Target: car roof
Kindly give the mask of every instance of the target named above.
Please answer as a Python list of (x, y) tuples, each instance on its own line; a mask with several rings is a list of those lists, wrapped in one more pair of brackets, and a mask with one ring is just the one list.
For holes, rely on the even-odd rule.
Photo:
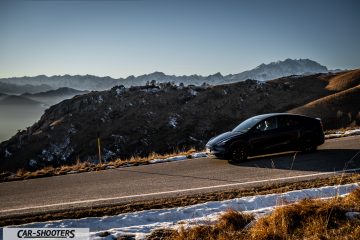
[(270, 113), (266, 114), (258, 115), (252, 117), (252, 118), (262, 120), (270, 117), (277, 116), (296, 116), (309, 118), (309, 117), (297, 114), (285, 113)]

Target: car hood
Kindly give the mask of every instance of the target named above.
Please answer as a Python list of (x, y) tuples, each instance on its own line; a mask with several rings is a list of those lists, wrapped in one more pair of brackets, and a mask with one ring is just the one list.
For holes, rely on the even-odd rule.
[(210, 146), (210, 147), (224, 140), (238, 136), (244, 134), (243, 132), (227, 132), (223, 133), (209, 140), (207, 144), (206, 145), (206, 146)]

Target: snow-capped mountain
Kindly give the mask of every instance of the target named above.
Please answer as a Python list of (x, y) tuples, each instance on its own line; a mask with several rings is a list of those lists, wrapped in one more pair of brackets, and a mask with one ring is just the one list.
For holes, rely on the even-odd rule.
[(326, 67), (316, 62), (309, 59), (301, 59), (295, 60), (291, 59), (287, 59), (283, 61), (272, 62), (268, 64), (262, 64), (251, 70), (242, 72), (243, 73), (236, 74), (230, 77), (226, 76), (233, 80), (237, 80), (252, 79), (264, 81), (292, 75), (307, 75), (317, 73), (324, 73), (329, 71)]
[(134, 86), (140, 86), (145, 84), (154, 80), (157, 82), (174, 82), (178, 84), (182, 83), (186, 85), (200, 85), (204, 83), (214, 85), (243, 81), (247, 79), (259, 80), (264, 81), (292, 75), (306, 75), (316, 73), (321, 73), (328, 72), (328, 68), (316, 62), (308, 59), (287, 59), (283, 61), (272, 62), (268, 64), (262, 64), (253, 69), (236, 74), (223, 75), (219, 72), (208, 76), (195, 75), (185, 75), (181, 76), (171, 75), (167, 75), (162, 72), (155, 72), (138, 76), (137, 77), (132, 75), (126, 78), (115, 79), (110, 77), (99, 77), (91, 75), (74, 75), (52, 76), (50, 77), (43, 75), (32, 77), (8, 78), (0, 79), (0, 83), (23, 85), (27, 84), (34, 85), (41, 85), (45, 84), (55, 89), (66, 87), (81, 90), (105, 90), (117, 85), (124, 85), (125, 87)]

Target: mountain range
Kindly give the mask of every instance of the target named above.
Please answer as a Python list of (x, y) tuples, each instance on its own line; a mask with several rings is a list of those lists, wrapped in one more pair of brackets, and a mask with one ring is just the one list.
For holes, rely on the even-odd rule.
[(130, 76), (126, 78), (120, 78), (116, 79), (109, 77), (101, 77), (90, 75), (59, 75), (51, 76), (41, 75), (33, 77), (5, 78), (0, 79), (0, 92), (5, 93), (24, 93), (26, 92), (33, 93), (37, 92), (36, 88), (40, 91), (46, 91), (66, 87), (81, 90), (106, 90), (117, 85), (124, 85), (125, 87), (146, 85), (149, 81), (164, 82), (174, 82), (178, 84), (182, 83), (186, 85), (200, 85), (204, 83), (214, 85), (242, 81), (249, 79), (264, 81), (291, 75), (307, 75), (315, 73), (325, 73), (330, 71), (326, 67), (310, 59), (287, 59), (283, 61), (272, 62), (268, 64), (262, 64), (255, 68), (250, 70), (235, 74), (223, 75), (219, 72), (208, 76), (195, 75), (185, 75), (181, 76), (171, 75), (167, 75), (162, 72), (155, 72), (138, 76)]

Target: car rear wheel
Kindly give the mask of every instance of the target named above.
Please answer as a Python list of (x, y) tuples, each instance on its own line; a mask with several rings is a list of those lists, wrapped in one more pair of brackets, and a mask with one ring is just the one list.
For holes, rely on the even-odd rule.
[(234, 161), (235, 162), (242, 162), (247, 160), (248, 155), (246, 146), (242, 144), (237, 144), (233, 146), (230, 151), (230, 160)]
[(300, 147), (300, 151), (307, 153), (313, 152), (317, 150), (317, 145), (314, 145), (312, 141), (310, 140), (312, 139), (305, 139), (301, 142)]

